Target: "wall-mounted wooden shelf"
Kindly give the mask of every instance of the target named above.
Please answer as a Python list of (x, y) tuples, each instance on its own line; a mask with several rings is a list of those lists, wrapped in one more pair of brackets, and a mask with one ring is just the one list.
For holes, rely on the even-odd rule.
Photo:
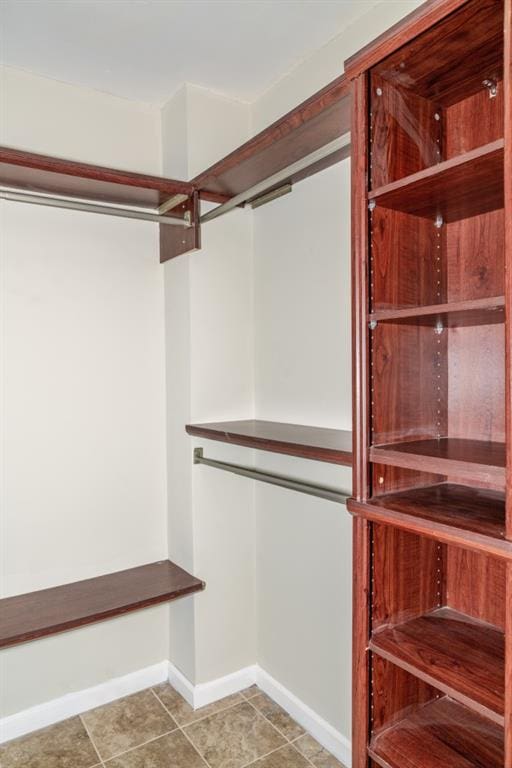
[(500, 725), (504, 725), (504, 685), (505, 681), (504, 634), (492, 626), (445, 607), (411, 620), (403, 624), (382, 629), (373, 634), (370, 643), (370, 650), (428, 683), (455, 699)]
[(434, 538), (441, 542), (455, 544), (510, 560), (512, 559), (512, 542), (505, 540), (505, 493), (449, 483), (442, 483), (436, 485), (410, 489), (397, 493), (375, 496), (364, 504), (350, 499), (347, 506), (350, 512), (369, 520), (391, 524), (397, 527)]
[(504, 204), (503, 170), (504, 158), (504, 139), (499, 139), (486, 145), (457, 156), (371, 191), (368, 196), (380, 206), (434, 220), (438, 214), (443, 217), (444, 222), (451, 222), (502, 208)]
[(165, 560), (85, 580), (0, 600), (0, 649), (97, 622), (157, 604), (170, 601), (203, 590), (204, 583), (170, 561)]
[[(241, 193), (348, 132), (350, 128), (351, 105), (350, 82), (342, 75), (218, 162), (194, 178), (192, 182), (199, 190), (202, 199), (223, 201)], [(288, 181), (294, 183), (339, 161), (350, 154), (350, 146), (295, 175), (290, 176)]]
[(503, 729), (447, 697), (442, 697), (411, 712), (404, 718), (375, 734), (368, 749), (368, 754), (380, 768), (437, 768), (451, 766), (459, 768), (504, 768)]
[(453, 475), (462, 479), (475, 480), (485, 483), (492, 483), (504, 486), (506, 461), (505, 444), (496, 442), (445, 437), (438, 439), (429, 439), (370, 447), (370, 460), (374, 462), (444, 475)]
[(187, 433), (191, 435), (252, 448), (331, 463), (352, 466), (352, 433), (348, 431), (258, 420), (243, 420), (239, 421), (199, 424), (190, 424), (186, 426)]
[(429, 325), (435, 326), (437, 322), (441, 322), (444, 327), (454, 327), (484, 325), (505, 322), (505, 316), (504, 308), (505, 304), (504, 295), (488, 298), (460, 301), (427, 306), (398, 309), (385, 309), (377, 310), (369, 315), (369, 321)]

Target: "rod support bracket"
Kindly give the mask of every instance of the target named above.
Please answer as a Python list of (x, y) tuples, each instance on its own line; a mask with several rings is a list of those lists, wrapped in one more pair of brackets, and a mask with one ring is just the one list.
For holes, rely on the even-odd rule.
[(196, 464), (200, 463), (200, 459), (203, 458), (203, 448), (201, 447), (195, 447), (193, 453), (193, 463)]

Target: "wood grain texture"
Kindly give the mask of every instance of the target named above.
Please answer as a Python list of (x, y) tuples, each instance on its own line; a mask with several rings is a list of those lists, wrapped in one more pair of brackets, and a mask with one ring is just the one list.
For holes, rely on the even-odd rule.
[(486, 622), (504, 630), (507, 610), (505, 587), (505, 575), (507, 563), (503, 560), (465, 549), (449, 546), (447, 552), (445, 572), (446, 596), (446, 604), (455, 610), (479, 620)]
[(370, 460), (385, 464), (389, 464), (407, 468), (466, 478), (470, 482), (475, 479), (505, 487), (505, 445), (501, 443), (455, 438), (442, 438), (438, 440), (421, 440), (370, 447)]
[(369, 617), (370, 613), (371, 524), (361, 518), (355, 518), (353, 522), (353, 550), (355, 555), (353, 573), (353, 611), (352, 636), (352, 768), (367, 768), (367, 747), (370, 731), (370, 661), (367, 649), (370, 635)]
[(471, 618), (449, 608), (441, 608), (397, 626), (384, 628), (372, 634), (370, 650), (411, 673), (482, 715), (503, 726), (504, 722), (504, 633), (489, 625)]
[(352, 466), (352, 433), (347, 431), (259, 420), (244, 420), (240, 421), (185, 425), (188, 434), (209, 439), (267, 451), (302, 457), (309, 459), (348, 466)]
[(434, 327), (439, 321), (445, 327), (450, 327), (486, 325), (505, 322), (505, 300), (503, 295), (486, 298), (435, 304), (426, 306), (413, 307), (405, 309), (383, 309), (372, 312), (369, 316), (368, 321), (400, 323), (409, 324), (422, 324)]
[(193, 195), (194, 190), (193, 184), (166, 178), (140, 174), (52, 157), (18, 150), (7, 147), (0, 147), (0, 184), (24, 191), (37, 192), (95, 200), (112, 203), (156, 208), (161, 204), (177, 194)]
[(502, 208), (504, 204), (503, 175), (504, 155), (504, 141), (500, 139), (494, 142), (470, 151), (373, 190), (369, 194), (369, 199), (374, 200), (378, 205), (433, 220), (440, 214), (446, 223), (467, 218), (480, 214)]
[(503, 70), (503, 37), (502, 0), (468, 0), (455, 12), (414, 39), (409, 39), (406, 47), (392, 53), (376, 66), (376, 72), (395, 86), (408, 88), (425, 98), (447, 106), (467, 98), (470, 94), (482, 90), (482, 81), (487, 78), (496, 80), (500, 78)]
[(169, 560), (165, 560), (81, 581), (0, 600), (0, 649), (118, 616), (156, 604), (173, 600), (203, 590), (205, 583), (194, 577)]
[(198, 192), (194, 192), (193, 194), (187, 201), (171, 211), (170, 215), (189, 212), (192, 227), (183, 228), (159, 224), (160, 250), (160, 262), (163, 263), (180, 255), (201, 249), (200, 205)]
[(512, 560), (512, 543), (505, 540), (505, 501), (503, 493), (495, 491), (448, 483), (441, 483), (373, 497), (366, 502), (358, 502), (353, 499), (349, 500), (347, 505), (349, 512), (371, 521), (385, 523), (417, 534), (429, 536), (439, 542), (461, 546), (508, 560)]
[[(350, 130), (351, 109), (350, 82), (342, 75), (214, 165), (194, 178), (192, 182), (202, 196), (206, 193), (219, 193), (231, 197), (244, 191)], [(343, 158), (347, 153), (342, 151), (321, 166), (289, 179), (293, 182)]]
[(380, 768), (473, 768), (504, 768), (503, 741), (503, 729), (447, 697), (444, 697), (406, 713), (401, 721), (376, 735), (369, 748), (369, 754)]

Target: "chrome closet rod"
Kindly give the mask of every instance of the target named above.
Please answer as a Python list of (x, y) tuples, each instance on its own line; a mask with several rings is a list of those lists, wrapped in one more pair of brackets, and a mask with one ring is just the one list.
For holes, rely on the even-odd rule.
[(10, 201), (26, 203), (59, 208), (76, 210), (118, 217), (145, 220), (157, 223), (185, 227), (190, 227), (190, 219), (154, 214), (148, 211), (139, 210), (89, 202), (61, 197), (26, 193), (0, 187), (0, 198)]
[(222, 204), (214, 208), (201, 216), (200, 220), (203, 224), (224, 214), (238, 206), (267, 191), (273, 186), (290, 179), (290, 177), (329, 156), (350, 145), (350, 131), (286, 167)]
[(318, 485), (298, 480), (288, 477), (246, 467), (240, 465), (209, 459), (203, 456), (203, 448), (195, 448), (193, 455), (193, 463), (227, 471), (237, 475), (260, 481), (303, 493), (309, 495), (344, 504), (351, 495), (349, 491), (339, 491), (331, 487)]

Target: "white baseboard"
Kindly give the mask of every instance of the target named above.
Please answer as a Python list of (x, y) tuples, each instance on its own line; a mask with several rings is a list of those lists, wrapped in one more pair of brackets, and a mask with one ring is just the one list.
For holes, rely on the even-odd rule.
[(88, 710), (168, 680), (190, 705), (197, 709), (248, 687), (255, 683), (287, 712), (324, 747), (338, 758), (347, 768), (351, 767), (351, 746), (350, 741), (285, 687), (257, 665), (250, 666), (212, 681), (194, 685), (170, 662), (164, 661), (152, 666), (81, 691), (75, 692), (4, 718), (0, 720), (0, 743), (7, 741), (63, 720)]
[(119, 698), (129, 695), (162, 682), (168, 679), (168, 661), (163, 661), (149, 667), (83, 690), (67, 694), (61, 697), (0, 719), (0, 743), (10, 740), (76, 715)]
[(350, 768), (352, 764), (351, 742), (340, 732), (264, 670), (258, 667), (257, 684), (265, 693), (277, 703), (325, 748), (346, 766)]

